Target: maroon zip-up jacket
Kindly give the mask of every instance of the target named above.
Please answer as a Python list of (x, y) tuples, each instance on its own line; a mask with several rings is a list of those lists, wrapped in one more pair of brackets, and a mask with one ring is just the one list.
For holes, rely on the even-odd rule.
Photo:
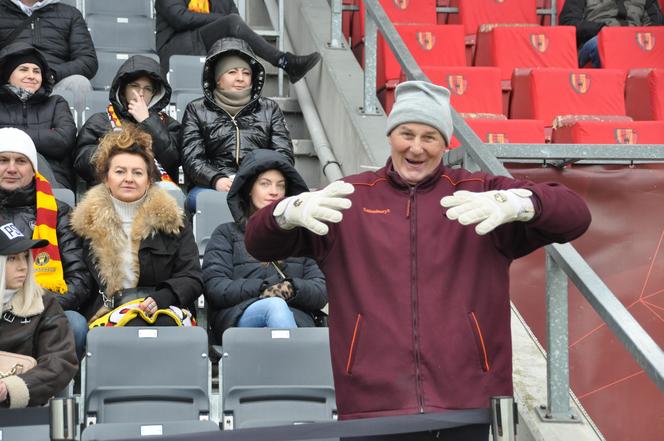
[[(285, 231), (278, 226), (272, 215), (274, 204), (256, 213), (247, 226), (245, 240), (248, 251), (261, 261), (306, 255), (315, 258), (326, 276), (329, 298), (329, 325), (332, 360), (339, 417), (344, 419), (446, 411), (453, 409), (489, 407), (490, 396), (512, 395), (512, 362), (508, 268), (513, 260), (551, 242), (566, 242), (577, 238), (588, 228), (591, 218), (588, 208), (580, 197), (564, 186), (556, 183), (535, 183), (440, 166), (434, 173), (413, 187), (405, 183), (394, 170), (389, 159), (385, 168), (344, 178), (355, 186), (351, 209), (344, 211), (342, 223), (331, 225), (327, 236), (318, 236), (303, 228)], [(529, 223), (518, 222), (502, 225), (486, 236), (477, 236), (473, 226), (463, 226), (446, 218), (440, 199), (459, 190), (478, 192), (511, 188), (526, 188), (532, 191), (535, 215)]]

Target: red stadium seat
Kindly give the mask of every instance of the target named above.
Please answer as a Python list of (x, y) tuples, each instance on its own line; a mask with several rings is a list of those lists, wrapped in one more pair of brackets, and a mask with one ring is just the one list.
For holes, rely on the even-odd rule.
[(598, 35), (598, 46), (601, 63), (603, 68), (618, 68), (622, 69), (643, 68), (664, 68), (664, 26), (642, 27), (615, 27), (604, 26)]
[(464, 24), (466, 35), (475, 35), (480, 25), (487, 24), (506, 23), (513, 24), (520, 23), (537, 24), (536, 4), (537, 0), (450, 0), (450, 6), (454, 6), (459, 8), (459, 14), (450, 14), (448, 23), (453, 24)]
[(615, 121), (569, 120), (554, 128), (552, 136), (552, 143), (603, 144), (639, 144), (662, 143), (664, 139), (664, 121)]
[(512, 92), (510, 104), (510, 118), (519, 119), (539, 119), (544, 121), (546, 126), (552, 126), (554, 118), (559, 115), (625, 115), (625, 101), (624, 97), (625, 75), (624, 71), (613, 69), (573, 69), (551, 68), (532, 69), (515, 69), (512, 79)]
[[(465, 53), (463, 27), (457, 25), (415, 24), (413, 25), (395, 25), (396, 29), (418, 64), (423, 65), (450, 66), (465, 66)], [(390, 81), (398, 81), (401, 76), (401, 68), (383, 37), (379, 35), (377, 50), (377, 76), (376, 83), (379, 90)]]
[(514, 68), (529, 67), (560, 67), (574, 69), (578, 66), (575, 32), (575, 28), (571, 26), (546, 27), (542, 26), (482, 26), (477, 36), (474, 65), (479, 66), (495, 66), (500, 67), (502, 72), (501, 80), (510, 81)]
[(626, 108), (627, 114), (636, 120), (664, 120), (664, 69), (634, 69), (629, 72), (626, 84)]
[[(482, 119), (466, 118), (465, 120), (481, 140), (486, 143), (545, 143), (545, 133), (544, 122), (539, 120), (512, 120), (490, 119)], [(459, 141), (453, 135), (450, 147), (455, 148), (461, 145)]]

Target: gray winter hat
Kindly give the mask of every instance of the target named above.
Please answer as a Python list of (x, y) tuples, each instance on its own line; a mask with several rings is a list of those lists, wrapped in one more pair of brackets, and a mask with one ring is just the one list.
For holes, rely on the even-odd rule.
[(252, 72), (252, 69), (249, 63), (242, 57), (238, 55), (234, 54), (228, 54), (220, 57), (215, 66), (215, 81), (217, 81), (220, 75), (224, 74), (224, 73), (233, 68), (245, 68)]
[(448, 146), (453, 132), (453, 127), (450, 106), (450, 93), (448, 89), (425, 81), (408, 81), (399, 84), (395, 91), (395, 102), (387, 119), (386, 132), (388, 136), (394, 128), (401, 124), (408, 123), (420, 123), (434, 127), (441, 133)]

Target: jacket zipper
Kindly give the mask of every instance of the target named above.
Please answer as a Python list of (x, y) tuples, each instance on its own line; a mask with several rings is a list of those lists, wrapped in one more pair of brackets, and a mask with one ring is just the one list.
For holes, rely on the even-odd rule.
[(27, 102), (23, 102), (22, 105), (23, 124), (26, 129), (28, 128), (28, 123), (27, 116), (28, 118), (27, 106)]
[(36, 17), (34, 21), (31, 22), (31, 26), (33, 33), (34, 43), (38, 43), (40, 39), (39, 36), (39, 27), (38, 25), (39, 21), (39, 17)]
[(410, 219), (411, 259), (411, 297), (412, 319), (413, 343), (414, 348), (416, 376), (415, 381), (417, 399), (420, 413), (424, 413), (423, 400), (423, 391), (421, 381), (421, 357), (419, 345), (418, 323), (417, 316), (418, 307), (417, 274), (417, 224), (416, 226), (417, 218), (415, 189), (411, 187), (410, 191), (408, 209), (407, 215)]

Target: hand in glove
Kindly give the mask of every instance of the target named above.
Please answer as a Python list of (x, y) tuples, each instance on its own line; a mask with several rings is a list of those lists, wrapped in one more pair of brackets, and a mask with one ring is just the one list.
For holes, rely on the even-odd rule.
[(351, 184), (336, 180), (320, 191), (312, 192), (305, 192), (298, 195), (289, 197), (278, 203), (273, 212), (274, 217), (281, 228), (288, 230), (297, 227), (303, 227), (321, 236), (327, 234), (330, 228), (322, 221), (337, 223), (341, 221), (343, 217), (341, 211), (351, 207), (351, 201), (344, 197), (354, 192), (354, 188)]
[(448, 208), (446, 215), (450, 220), (458, 220), (462, 225), (479, 224), (474, 228), (478, 235), (484, 235), (492, 231), (497, 227), (505, 223), (516, 221), (529, 221), (534, 215), (534, 207), (531, 199), (532, 191), (525, 189), (511, 189), (504, 190), (481, 192), (457, 191), (451, 196), (443, 197), (440, 202), (442, 206)]
[(260, 296), (260, 298), (275, 297), (279, 297), (287, 301), (294, 296), (294, 288), (291, 282), (287, 280), (281, 282), (274, 285), (270, 286), (264, 290)]

